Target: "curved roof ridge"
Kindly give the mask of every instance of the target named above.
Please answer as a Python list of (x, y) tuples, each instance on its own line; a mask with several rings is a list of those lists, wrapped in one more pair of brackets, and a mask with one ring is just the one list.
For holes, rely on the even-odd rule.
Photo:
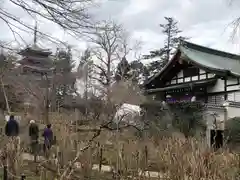
[(240, 76), (240, 61), (236, 59), (230, 58), (225, 56), (221, 56), (211, 53), (207, 53), (204, 51), (199, 51), (192, 48), (181, 46), (180, 49), (181, 53), (189, 60), (193, 62), (198, 66), (200, 66), (216, 71), (222, 71), (229, 72), (234, 75), (239, 76)]
[(180, 47), (181, 46), (185, 47), (199, 51), (205, 52), (206, 53), (213, 54), (219, 56), (225, 57), (233, 59), (240, 60), (240, 55), (235, 54), (226, 52), (224, 51), (222, 51), (211, 48), (200, 45), (199, 45), (186, 41), (183, 40), (182, 39)]

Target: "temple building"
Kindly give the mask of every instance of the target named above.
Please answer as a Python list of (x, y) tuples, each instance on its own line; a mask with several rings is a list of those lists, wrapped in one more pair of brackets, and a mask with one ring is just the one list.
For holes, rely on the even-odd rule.
[(43, 74), (51, 74), (49, 73), (53, 70), (51, 69), (53, 66), (53, 62), (50, 57), (50, 56), (52, 53), (52, 52), (46, 49), (44, 49), (40, 48), (37, 44), (37, 26), (35, 26), (34, 39), (34, 44), (25, 48), (26, 49), (21, 50), (18, 54), (22, 56), (23, 58), (17, 62), (22, 66), (20, 66), (22, 70), (22, 74), (26, 75), (30, 75), (30, 74), (35, 76), (40, 78)]
[[(39, 95), (43, 96), (45, 98), (41, 98), (46, 102), (43, 103), (47, 104), (48, 100), (49, 92), (49, 86), (51, 85), (51, 81), (53, 69), (53, 61), (51, 57), (52, 52), (46, 49), (44, 49), (40, 48), (37, 44), (37, 26), (35, 26), (34, 37), (34, 43), (31, 45), (20, 51), (18, 54), (22, 56), (22, 59), (17, 62), (21, 65), (19, 67), (21, 71), (21, 76), (26, 78), (26, 82), (27, 80), (29, 84), (34, 84), (34, 87), (37, 81), (37, 86), (36, 85), (35, 92), (37, 88)], [(34, 95), (28, 93), (24, 99), (25, 105), (29, 107), (33, 107), (38, 106), (36, 103)]]
[(23, 56), (23, 58), (17, 62), (20, 64), (21, 64), (23, 74), (30, 74), (35, 75), (49, 73), (51, 70), (53, 64), (52, 61), (49, 56), (51, 53), (50, 51), (39, 48), (36, 44), (31, 45), (33, 46), (28, 47), (18, 53)]
[[(162, 101), (163, 100), (168, 103), (195, 101), (203, 103), (207, 106), (205, 114), (208, 114), (207, 123), (208, 130), (213, 128), (223, 130), (224, 128), (224, 121), (230, 118), (240, 116), (240, 56), (191, 43), (190, 42), (182, 41), (177, 49), (175, 54), (163, 69), (145, 83), (146, 94), (153, 99)], [(213, 114), (217, 123), (217, 128), (211, 119)]]

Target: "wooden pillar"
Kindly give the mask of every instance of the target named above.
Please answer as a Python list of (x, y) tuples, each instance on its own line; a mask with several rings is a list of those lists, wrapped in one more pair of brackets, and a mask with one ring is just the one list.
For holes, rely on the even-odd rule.
[(224, 99), (226, 102), (227, 98), (227, 75), (224, 79)]
[(6, 163), (3, 167), (3, 180), (8, 180), (8, 172)]
[(145, 145), (144, 149), (145, 159), (145, 166), (147, 166), (148, 162), (148, 149), (146, 145)]
[(25, 180), (26, 178), (27, 177), (23, 174), (22, 176), (21, 174), (21, 180)]
[(98, 158), (99, 162), (99, 170), (101, 173), (102, 166), (103, 152), (102, 146), (101, 146), (99, 142), (98, 143), (98, 156), (99, 160)]
[(211, 134), (211, 130), (208, 126), (206, 129), (206, 142), (207, 148), (210, 148), (211, 146), (211, 136), (210, 132)]
[(208, 98), (207, 91), (207, 87), (204, 87), (204, 93), (205, 99), (204, 97), (205, 103), (208, 103)]

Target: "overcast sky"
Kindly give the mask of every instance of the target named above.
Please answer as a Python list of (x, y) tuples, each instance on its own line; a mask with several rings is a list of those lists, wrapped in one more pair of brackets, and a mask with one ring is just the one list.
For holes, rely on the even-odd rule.
[(137, 39), (140, 38), (144, 43), (144, 50), (148, 50), (161, 47), (164, 38), (159, 27), (159, 24), (164, 22), (164, 16), (169, 16), (173, 17), (179, 21), (179, 25), (185, 36), (191, 37), (191, 41), (196, 43), (223, 50), (238, 53), (240, 53), (240, 42), (238, 38), (233, 42), (231, 38), (231, 27), (228, 26), (236, 17), (240, 16), (240, 2), (235, 2), (231, 5), (229, 4), (229, 0), (120, 0), (116, 2), (116, 1), (109, 1), (103, 5), (101, 11), (104, 17), (108, 17), (113, 16), (125, 25), (126, 28), (132, 33), (132, 37)]
[[(103, 0), (101, 6), (92, 10), (98, 19), (114, 19), (124, 24), (125, 29), (128, 30), (131, 36), (132, 40), (140, 40), (143, 42), (142, 48), (143, 54), (153, 49), (157, 49), (162, 46), (164, 38), (159, 27), (159, 24), (164, 22), (164, 16), (168, 16), (173, 17), (178, 20), (180, 29), (183, 30), (183, 34), (191, 38), (190, 41), (203, 45), (218, 49), (236, 53), (240, 53), (240, 42), (238, 37), (232, 42), (231, 35), (232, 30), (229, 24), (240, 15), (240, 2), (235, 2), (231, 5), (229, 4), (229, 0)], [(75, 40), (67, 35), (56, 26), (53, 25), (40, 19), (39, 22), (40, 30), (45, 32), (57, 38), (67, 41), (76, 48), (83, 49), (86, 47), (86, 43)], [(34, 21), (16, 7), (5, 0), (4, 7), (9, 11), (19, 16), (30, 24), (34, 24)], [(12, 34), (9, 31), (6, 25), (4, 27), (2, 21), (0, 21), (1, 29), (0, 40), (4, 40), (7, 41), (12, 38)], [(33, 37), (23, 33), (23, 37), (26, 39), (27, 43), (31, 43), (33, 38)], [(49, 47), (52, 45), (46, 42), (45, 47)]]

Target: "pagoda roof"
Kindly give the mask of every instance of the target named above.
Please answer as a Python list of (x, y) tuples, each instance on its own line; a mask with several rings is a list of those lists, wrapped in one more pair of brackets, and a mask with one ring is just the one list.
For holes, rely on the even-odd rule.
[(181, 58), (181, 60), (190, 62), (195, 65), (201, 67), (210, 71), (220, 72), (229, 75), (240, 77), (240, 55), (228, 53), (228, 52), (221, 51), (199, 45), (185, 41), (181, 41), (181, 42), (175, 54), (172, 58), (162, 69), (162, 70), (148, 80), (144, 85), (148, 85), (150, 83), (155, 79), (161, 77), (164, 73), (165, 72), (174, 66), (174, 64), (180, 59), (177, 56)]
[(32, 70), (39, 72), (44, 72), (42, 73), (47, 72), (45, 73), (49, 72), (52, 72), (53, 70), (53, 68), (47, 68), (39, 67), (28, 65), (24, 65), (24, 67), (26, 67)]
[(28, 64), (32, 62), (30, 61), (35, 62), (41, 64), (47, 64), (52, 65), (53, 63), (52, 59), (49, 57), (38, 57), (32, 56), (29, 56), (25, 57), (17, 62), (20, 64)]
[(43, 49), (38, 46), (39, 45), (33, 44), (32, 46), (28, 46), (28, 47), (22, 50), (17, 54), (22, 55), (24, 56), (30, 53), (33, 54), (33, 53), (36, 54), (40, 54), (46, 56), (48, 56), (52, 54), (52, 52), (48, 49)]

